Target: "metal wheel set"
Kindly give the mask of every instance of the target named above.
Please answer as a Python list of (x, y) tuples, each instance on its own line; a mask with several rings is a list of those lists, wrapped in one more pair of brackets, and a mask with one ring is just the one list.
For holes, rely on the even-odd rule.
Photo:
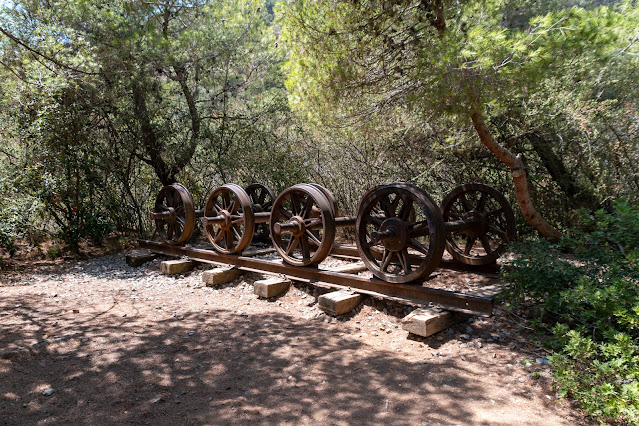
[(439, 264), (445, 250), (457, 261), (467, 265), (486, 265), (494, 262), (515, 237), (514, 215), (511, 206), (500, 192), (488, 185), (477, 183), (464, 184), (452, 190), (438, 206), (427, 192), (411, 183), (395, 183), (376, 186), (365, 193), (358, 204), (357, 215), (352, 217), (338, 217), (335, 197), (325, 188), (316, 184), (297, 184), (285, 190), (276, 197), (265, 185), (253, 184), (245, 189), (235, 184), (227, 184), (213, 190), (207, 198), (203, 209), (196, 211), (190, 192), (183, 186), (176, 183), (162, 188), (157, 197), (151, 217), (163, 242), (172, 246), (182, 246), (191, 239), (197, 218), (201, 218), (204, 230), (215, 251), (222, 255), (240, 255), (250, 244), (254, 238), (264, 239), (270, 236), (273, 245), (285, 263), (298, 267), (316, 265), (326, 258), (333, 250), (337, 227), (354, 227), (358, 255), (375, 277), (388, 283), (407, 283), (426, 278)]

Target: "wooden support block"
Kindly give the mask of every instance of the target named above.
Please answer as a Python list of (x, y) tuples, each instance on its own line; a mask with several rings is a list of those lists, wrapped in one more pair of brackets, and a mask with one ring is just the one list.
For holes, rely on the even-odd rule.
[(337, 291), (325, 294), (324, 294), (319, 297), (319, 308), (331, 315), (340, 315), (349, 312), (359, 304), (362, 298), (361, 295), (346, 291)]
[(212, 286), (224, 284), (231, 282), (240, 277), (244, 273), (240, 269), (233, 267), (226, 268), (220, 268), (204, 271), (202, 274), (202, 279), (203, 283), (207, 286)]
[(176, 260), (172, 260), (161, 262), (161, 272), (166, 275), (181, 274), (190, 271), (194, 267), (195, 263), (194, 261), (187, 259), (178, 259)]
[(355, 263), (343, 265), (334, 268), (328, 269), (330, 272), (347, 273), (356, 273), (364, 271), (368, 270), (367, 269), (367, 267), (363, 264), (365, 263), (357, 262), (359, 263)]
[(125, 256), (125, 260), (128, 265), (134, 267), (138, 267), (157, 258), (157, 254), (149, 252), (135, 252), (129, 254)]
[(460, 316), (454, 315), (450, 312), (432, 308), (422, 308), (413, 311), (402, 320), (402, 328), (410, 333), (425, 337), (427, 337), (445, 329), (461, 320)]
[(291, 281), (285, 278), (273, 277), (268, 279), (263, 280), (255, 281), (253, 285), (254, 287), (254, 293), (260, 297), (267, 298), (274, 297), (286, 292), (290, 285)]

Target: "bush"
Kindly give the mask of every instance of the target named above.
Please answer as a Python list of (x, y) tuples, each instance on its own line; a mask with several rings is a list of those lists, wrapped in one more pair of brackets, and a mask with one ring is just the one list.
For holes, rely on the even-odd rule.
[(621, 200), (614, 203), (612, 212), (598, 211), (592, 214), (579, 211), (578, 226), (568, 231), (560, 243), (555, 244), (545, 241), (531, 241), (514, 246), (515, 256), (504, 265), (503, 276), (513, 284), (510, 297), (520, 307), (534, 307), (535, 321), (552, 329), (555, 373), (559, 394), (573, 396), (589, 414), (602, 420), (611, 419), (639, 423), (639, 346), (634, 342), (639, 336), (639, 225), (639, 208)]

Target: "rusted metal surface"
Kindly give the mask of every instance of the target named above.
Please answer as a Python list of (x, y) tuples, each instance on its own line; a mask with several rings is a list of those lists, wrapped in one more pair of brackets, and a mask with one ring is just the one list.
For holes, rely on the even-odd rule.
[[(276, 197), (270, 188), (262, 184), (256, 183), (246, 186), (245, 190), (251, 200), (253, 212), (254, 212), (256, 217), (253, 239), (265, 241), (270, 239), (270, 234), (268, 225), (270, 213), (272, 209), (273, 203)], [(265, 220), (262, 221), (258, 219), (258, 215), (265, 216)]]
[(312, 185), (298, 184), (286, 190), (279, 195), (274, 203), (270, 218), (270, 224), (271, 238), (274, 246), (285, 262), (297, 266), (305, 266), (319, 263), (327, 257), (331, 250), (335, 235), (335, 225), (332, 207), (329, 201), (321, 191)]
[(446, 248), (453, 258), (463, 263), (471, 265), (483, 265), (494, 263), (504, 251), (507, 245), (515, 240), (515, 223), (514, 214), (510, 205), (504, 196), (497, 190), (487, 185), (479, 183), (472, 183), (459, 186), (452, 190), (443, 200), (441, 206), (442, 215), (446, 223)]
[[(366, 192), (359, 201), (356, 217), (336, 217), (337, 205), (332, 193), (320, 185), (312, 183), (301, 183), (288, 188), (277, 197), (264, 185), (252, 184), (245, 190), (238, 185), (228, 184), (215, 189), (208, 197), (204, 209), (195, 211), (190, 193), (180, 184), (168, 185), (159, 193), (154, 210), (151, 214), (161, 239), (171, 245), (186, 244), (192, 235), (196, 217), (202, 217), (205, 231), (215, 251), (224, 254), (238, 254), (247, 248), (254, 236), (263, 240), (268, 235), (284, 262), (296, 266), (317, 265), (330, 253), (359, 257), (377, 278), (390, 283), (406, 283), (425, 278), (441, 263), (444, 247), (455, 260), (448, 266), (454, 268), (460, 264), (494, 269), (496, 260), (515, 236), (514, 217), (512, 209), (503, 195), (494, 188), (478, 183), (462, 185), (450, 192), (439, 207), (424, 190), (412, 184), (398, 183), (379, 185)], [(333, 243), (337, 227), (354, 227), (357, 250), (336, 248)]]
[(226, 254), (239, 253), (248, 247), (252, 239), (255, 224), (251, 201), (244, 189), (234, 184), (226, 184), (212, 191), (208, 197), (204, 209), (203, 223), (208, 239), (218, 252)]
[(150, 218), (155, 222), (157, 233), (164, 242), (168, 244), (183, 244), (191, 239), (195, 225), (195, 220), (193, 200), (188, 190), (182, 184), (175, 183), (170, 185), (163, 187), (156, 198), (154, 206), (154, 211), (150, 213)]
[[(445, 231), (443, 219), (438, 206), (426, 192), (417, 186), (403, 183), (388, 185), (382, 185), (368, 192), (360, 203), (356, 223), (356, 240), (358, 250), (363, 261), (375, 276), (385, 281), (393, 283), (407, 283), (428, 276), (438, 265), (443, 255), (445, 240)], [(375, 251), (382, 251), (381, 259), (376, 255)]]
[(377, 278), (367, 278), (356, 275), (333, 272), (319, 269), (315, 266), (294, 266), (278, 261), (262, 260), (239, 255), (228, 255), (192, 247), (183, 247), (145, 240), (138, 240), (140, 247), (159, 253), (174, 256), (186, 256), (197, 261), (235, 265), (246, 270), (285, 275), (293, 279), (310, 282), (317, 282), (327, 286), (338, 288), (350, 288), (362, 293), (426, 306), (434, 304), (446, 309), (477, 315), (488, 316), (492, 315), (493, 298), (475, 296), (426, 287), (424, 281), (419, 281), (409, 284), (388, 283)]

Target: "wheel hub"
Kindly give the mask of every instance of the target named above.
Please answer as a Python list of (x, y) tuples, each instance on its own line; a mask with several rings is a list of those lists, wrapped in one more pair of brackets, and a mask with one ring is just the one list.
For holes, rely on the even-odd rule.
[(306, 228), (303, 217), (297, 216), (293, 216), (289, 222), (291, 225), (295, 225), (295, 228), (292, 229), (291, 232), (293, 236), (298, 237), (304, 234), (306, 230)]
[(222, 210), (219, 215), (223, 217), (224, 222), (221, 226), (222, 229), (226, 230), (230, 229), (232, 225), (232, 221), (231, 214), (226, 210)]
[(484, 213), (474, 210), (466, 213), (462, 216), (462, 220), (470, 220), (474, 222), (471, 226), (464, 230), (463, 233), (467, 236), (476, 238), (480, 236), (485, 234), (488, 230), (488, 222), (486, 213)]
[(408, 228), (404, 222), (398, 218), (389, 218), (383, 221), (378, 232), (381, 238), (382, 243), (386, 249), (395, 252), (403, 250), (407, 246), (409, 238)]

